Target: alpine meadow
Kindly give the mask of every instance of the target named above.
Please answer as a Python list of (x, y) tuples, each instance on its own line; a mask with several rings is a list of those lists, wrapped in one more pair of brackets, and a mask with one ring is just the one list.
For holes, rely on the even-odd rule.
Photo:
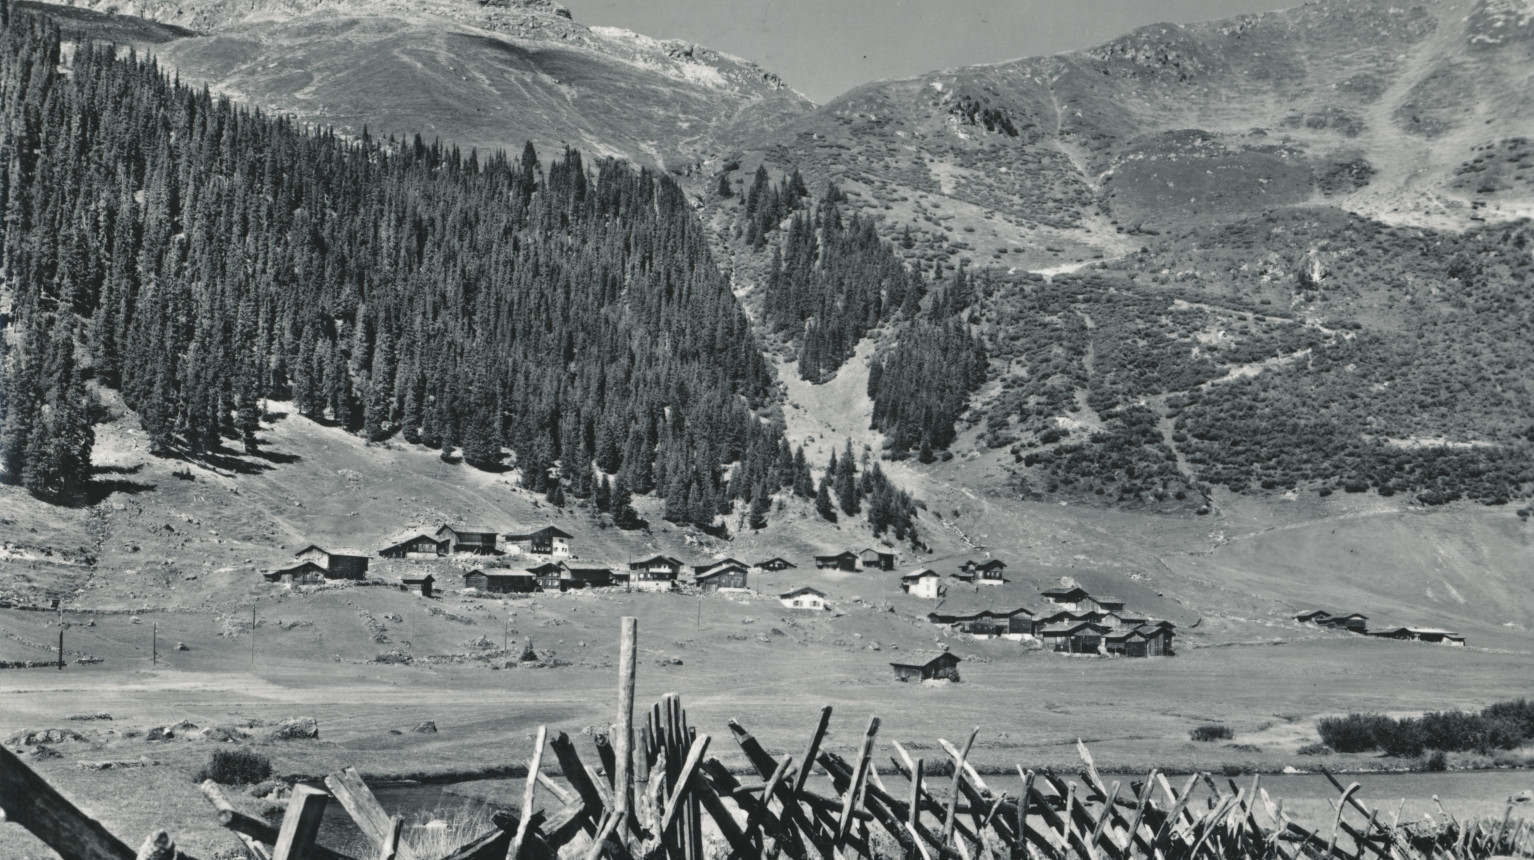
[[(1529, 0), (1330, 0), (1206, 21), (1133, 27), (1104, 44), (860, 84), (820, 105), (793, 89), (811, 69), (771, 68), (668, 33), (636, 34), (548, 0), (0, 0), (0, 859), (204, 860), (833, 857), (1058, 860), (1481, 860), (1534, 856), (1528, 772), (1534, 753), (1534, 7)], [(780, 25), (819, 37), (774, 4), (750, 2), (726, 34), (771, 56)], [(1077, 13), (1024, 0), (1046, 31)], [(1212, 17), (1265, 5), (1221, 0), (1196, 6)], [(956, 0), (949, 15), (985, 17), (983, 0)], [(819, 31), (856, 16), (833, 3)], [(914, 26), (892, 6), (878, 26)], [(637, 0), (635, 16), (675, 5)], [(1158, 15), (1191, 5), (1146, 0)]]

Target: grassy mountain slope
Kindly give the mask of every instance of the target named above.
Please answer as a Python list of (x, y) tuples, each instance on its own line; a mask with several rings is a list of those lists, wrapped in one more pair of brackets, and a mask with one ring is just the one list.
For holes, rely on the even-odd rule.
[[(742, 60), (689, 43), (654, 39), (618, 29), (578, 25), (558, 4), (392, 3), (262, 3), (162, 4), (82, 3), (72, 7), (31, 6), (59, 16), (68, 30), (145, 45), (189, 83), (204, 84), (231, 98), (356, 135), (366, 126), (378, 135), (437, 137), (466, 148), (519, 150), (530, 139), (541, 152), (556, 152), (564, 146), (680, 171), (728, 146), (737, 146), (811, 106), (776, 76)], [(113, 10), (141, 14), (145, 19), (102, 14)], [(163, 29), (150, 36), (142, 32), (155, 22)]]

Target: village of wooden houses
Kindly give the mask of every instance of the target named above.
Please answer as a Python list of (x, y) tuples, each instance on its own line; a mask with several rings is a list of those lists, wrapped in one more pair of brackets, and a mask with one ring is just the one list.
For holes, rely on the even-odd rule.
[[(693, 565), (665, 553), (617, 564), (583, 562), (574, 549), (575, 536), (553, 525), (526, 532), (503, 532), (492, 528), (443, 525), (435, 530), (417, 530), (396, 535), (375, 552), (379, 558), (408, 561), (405, 574), (388, 583), (426, 598), (452, 594), (510, 597), (601, 589), (761, 596), (768, 573), (779, 587), (801, 566), (781, 556), (747, 562), (728, 557)], [(1012, 640), (1036, 649), (1067, 654), (1136, 657), (1172, 657), (1176, 624), (1139, 615), (1114, 596), (1091, 594), (1077, 586), (1044, 589), (1034, 607), (990, 605), (980, 587), (1006, 584), (1006, 562), (990, 558), (965, 561), (945, 576), (930, 567), (891, 577), (889, 584), (908, 596), (936, 602), (926, 621), (944, 630), (978, 639)], [(783, 609), (835, 613), (829, 594), (809, 583), (814, 570), (882, 575), (896, 570), (898, 556), (891, 549), (868, 548), (811, 557), (793, 588), (774, 592)], [(296, 553), (291, 564), (265, 572), (266, 581), (289, 588), (368, 579), (371, 555), (364, 550), (307, 545)], [(958, 680), (957, 656), (944, 651), (891, 663), (899, 680)], [(972, 586), (983, 608), (945, 611), (950, 585)]]

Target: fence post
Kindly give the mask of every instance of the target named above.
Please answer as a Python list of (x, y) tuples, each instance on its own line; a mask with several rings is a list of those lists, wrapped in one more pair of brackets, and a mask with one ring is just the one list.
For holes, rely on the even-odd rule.
[[(637, 617), (623, 617), (621, 621), (619, 702), (613, 750), (615, 759), (614, 782), (614, 817), (631, 818), (631, 790), (633, 755), (633, 715), (637, 653)], [(617, 837), (626, 844), (623, 830)]]

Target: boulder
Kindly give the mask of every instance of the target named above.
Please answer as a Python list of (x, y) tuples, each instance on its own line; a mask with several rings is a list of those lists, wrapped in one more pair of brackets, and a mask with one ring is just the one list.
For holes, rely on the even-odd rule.
[(54, 744), (71, 741), (86, 741), (85, 737), (74, 731), (67, 729), (54, 728), (50, 729), (30, 730), (24, 729), (12, 735), (6, 739), (5, 745), (13, 747), (30, 746), (42, 744)]
[(307, 717), (293, 718), (285, 720), (269, 731), (266, 736), (266, 740), (277, 741), (308, 739), (316, 739), (320, 736), (317, 723), (313, 718)]
[(412, 732), (421, 733), (437, 733), (438, 731), (437, 727), (434, 721), (426, 721), (412, 728)]

